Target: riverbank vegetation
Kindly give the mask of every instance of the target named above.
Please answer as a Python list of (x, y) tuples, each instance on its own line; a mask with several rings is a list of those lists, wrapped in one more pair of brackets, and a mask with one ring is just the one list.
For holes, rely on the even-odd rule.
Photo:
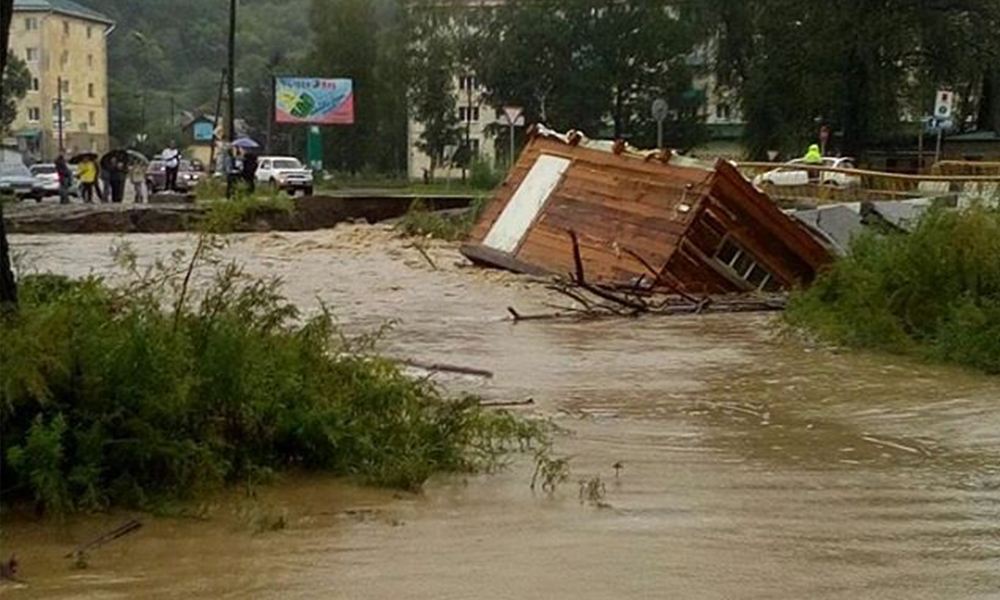
[(486, 197), (479, 197), (474, 199), (469, 209), (460, 211), (434, 211), (424, 202), (420, 200), (414, 201), (408, 211), (397, 224), (397, 229), (402, 235), (410, 237), (422, 237), (450, 241), (461, 241), (467, 237), (478, 220), (488, 201)]
[(834, 343), (899, 353), (913, 354), (968, 366), (990, 373), (1000, 374), (1000, 212), (994, 209), (975, 208), (965, 211), (930, 211), (910, 233), (890, 232), (878, 236), (866, 235), (856, 240), (849, 256), (840, 260), (808, 289), (793, 298), (786, 317), (792, 324), (803, 327)]
[[(131, 252), (120, 251), (128, 282), (114, 285), (97, 277), (73, 280), (47, 274), (22, 278), (19, 311), (3, 316), (3, 343), (0, 349), (0, 448), (3, 464), (3, 501), (28, 501), (45, 511), (62, 512), (120, 506), (155, 508), (160, 502), (187, 498), (228, 483), (254, 481), (284, 469), (314, 470), (356, 477), (373, 484), (416, 490), (433, 473), (487, 469), (497, 466), (506, 455), (541, 439), (541, 428), (507, 414), (480, 408), (476, 399), (450, 399), (429, 382), (407, 377), (396, 363), (376, 354), (372, 337), (350, 338), (342, 334), (327, 309), (307, 317), (282, 297), (279, 282), (250, 278), (233, 265), (212, 263), (213, 239), (203, 236), (193, 259), (180, 254), (149, 269), (139, 269)], [(193, 267), (208, 263), (215, 265), (209, 274)]]

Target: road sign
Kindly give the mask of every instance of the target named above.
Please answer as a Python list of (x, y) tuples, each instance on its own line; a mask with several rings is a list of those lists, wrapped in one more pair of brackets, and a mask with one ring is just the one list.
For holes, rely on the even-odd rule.
[(657, 123), (657, 148), (661, 150), (663, 149), (663, 140), (664, 120), (667, 119), (669, 106), (665, 100), (661, 98), (657, 98), (652, 104), (652, 114)]
[(652, 104), (652, 116), (656, 121), (661, 122), (667, 119), (669, 107), (665, 99), (659, 98), (658, 97)]
[(942, 121), (950, 119), (952, 115), (954, 106), (954, 93), (949, 90), (941, 90), (937, 92), (934, 112), (934, 116), (937, 120)]
[(503, 108), (503, 112), (501, 119), (502, 124), (509, 126), (524, 126), (525, 120), (522, 107), (512, 106), (507, 106)]
[(512, 106), (507, 106), (503, 108), (503, 114), (501, 118), (501, 122), (509, 127), (509, 137), (510, 153), (508, 159), (509, 165), (514, 165), (516, 148), (515, 141), (515, 127), (523, 126), (525, 123), (524, 111), (522, 107)]

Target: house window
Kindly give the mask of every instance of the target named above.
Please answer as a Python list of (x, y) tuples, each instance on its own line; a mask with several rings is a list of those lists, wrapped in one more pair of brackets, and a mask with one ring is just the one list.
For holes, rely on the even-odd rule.
[(479, 121), (480, 114), (480, 110), (478, 106), (469, 107), (463, 106), (459, 108), (459, 120), (463, 122), (470, 121)]
[(87, 61), (88, 67), (92, 67), (93, 65), (93, 56), (92, 54), (88, 54), (87, 57)]
[(61, 66), (66, 67), (69, 65), (70, 56), (68, 50), (64, 50), (61, 55), (60, 62)]
[(25, 52), (27, 62), (37, 62), (40, 56), (40, 52), (38, 48), (27, 48)]
[(472, 138), (469, 140), (470, 144), (470, 151), (471, 157), (478, 157), (480, 152), (480, 140), (476, 138)]
[[(59, 101), (53, 101), (52, 106), (52, 119), (55, 124), (59, 122), (60, 109), (60, 105)], [(63, 108), (62, 113), (63, 123), (70, 123), (72, 120), (72, 114), (71, 110)]]
[(41, 113), (40, 108), (36, 107), (29, 107), (27, 110), (27, 119), (29, 122), (38, 123), (41, 119)]
[(25, 19), (25, 31), (34, 31), (39, 29), (39, 20), (33, 17), (29, 17)]
[(36, 77), (32, 77), (31, 80), (29, 91), (36, 92), (40, 91), (40, 80)]
[(64, 35), (69, 35), (70, 33), (70, 25), (69, 21), (64, 21), (63, 24), (63, 31)]
[(716, 117), (721, 120), (729, 120), (731, 117), (731, 109), (729, 105), (725, 103), (721, 103), (716, 106)]
[(774, 292), (780, 291), (782, 286), (776, 278), (748, 252), (739, 245), (732, 238), (728, 237), (723, 240), (715, 257), (724, 267), (730, 270), (739, 278), (745, 281), (759, 291)]
[(88, 83), (88, 97), (90, 98), (94, 98), (95, 96), (95, 88), (93, 83)]
[(477, 80), (475, 76), (462, 76), (460, 79), (460, 89), (466, 91), (470, 91), (475, 90), (478, 86)]
[(88, 39), (92, 38), (92, 30), (93, 30), (92, 26), (88, 26), (86, 29), (86, 35)]
[(88, 121), (89, 125), (93, 126), (96, 125), (96, 116), (94, 111), (89, 111), (88, 117)]
[(61, 90), (63, 94), (69, 94), (70, 90), (70, 81), (66, 79), (61, 79), (60, 82)]

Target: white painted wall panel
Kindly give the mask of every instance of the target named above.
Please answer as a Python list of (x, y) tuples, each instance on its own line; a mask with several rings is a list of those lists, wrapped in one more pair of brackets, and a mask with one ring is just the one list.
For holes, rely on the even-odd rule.
[(518, 247), (547, 200), (558, 185), (571, 162), (569, 159), (542, 154), (537, 160), (485, 238), (484, 245), (493, 249), (512, 254)]

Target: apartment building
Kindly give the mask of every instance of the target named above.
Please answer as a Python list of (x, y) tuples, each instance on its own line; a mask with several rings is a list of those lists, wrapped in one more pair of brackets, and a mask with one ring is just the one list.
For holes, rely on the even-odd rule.
[(15, 145), (30, 161), (51, 161), (58, 153), (61, 145), (67, 153), (86, 151), (104, 152), (109, 146), (107, 39), (115, 25), (109, 18), (94, 10), (71, 0), (15, 0), (10, 37), (10, 50), (25, 62), (31, 74), (31, 82), (28, 93), (18, 106), (17, 115), (11, 129), (13, 139), (4, 139), (4, 145)]
[[(464, 145), (467, 138), (472, 160), (481, 160), (493, 166), (496, 160), (496, 138), (488, 127), (498, 120), (497, 109), (486, 103), (485, 96), (476, 77), (470, 74), (456, 76), (454, 92), (461, 139), (460, 145)], [(411, 179), (422, 179), (430, 169), (431, 158), (419, 148), (420, 137), (424, 130), (424, 125), (411, 117), (408, 128), (408, 174)], [(446, 165), (439, 165), (435, 171), (435, 177), (448, 178), (461, 178), (462, 168)], [(460, 151), (460, 146), (450, 149), (453, 154)]]

